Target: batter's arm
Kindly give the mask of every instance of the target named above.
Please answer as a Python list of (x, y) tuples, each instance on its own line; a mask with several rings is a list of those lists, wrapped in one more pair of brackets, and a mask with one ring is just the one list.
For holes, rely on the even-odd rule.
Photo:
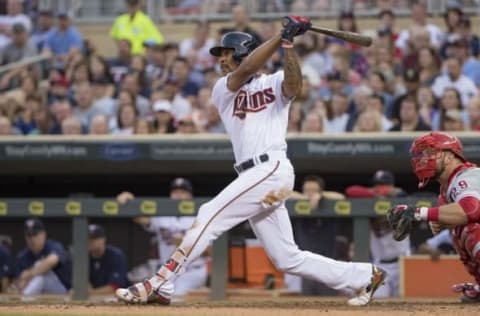
[(237, 68), (229, 75), (227, 84), (227, 88), (231, 91), (236, 91), (240, 89), (246, 82), (262, 68), (269, 59), (277, 50), (281, 43), (281, 36), (282, 35), (278, 34), (273, 37), (261, 45), (257, 48), (243, 60)]
[(282, 83), (282, 92), (285, 97), (291, 98), (295, 96), (300, 92), (302, 85), (302, 76), (300, 67), (298, 62), (298, 58), (296, 53), (293, 47), (293, 44), (289, 44), (288, 46), (284, 46), (284, 79)]

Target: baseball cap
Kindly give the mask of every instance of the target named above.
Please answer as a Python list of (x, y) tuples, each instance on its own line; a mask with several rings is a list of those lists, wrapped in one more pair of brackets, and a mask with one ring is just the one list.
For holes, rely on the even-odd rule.
[(191, 193), (193, 193), (193, 187), (190, 181), (184, 178), (180, 177), (178, 177), (173, 180), (170, 185), (170, 190), (178, 189), (182, 189), (187, 191)]
[(417, 70), (413, 68), (407, 68), (409, 69), (405, 69), (403, 76), (404, 80), (408, 82), (418, 82), (419, 80), (419, 74)]
[(393, 185), (395, 182), (394, 176), (392, 172), (387, 170), (377, 170), (374, 175), (372, 180), (373, 184), (380, 184)]
[(45, 230), (45, 229), (44, 225), (41, 220), (37, 218), (28, 218), (24, 223), (24, 231), (25, 235), (31, 236), (35, 236), (36, 235), (40, 232)]
[(67, 80), (66, 76), (61, 76), (55, 79), (50, 81), (50, 85), (57, 85), (62, 86), (68, 88), (69, 86), (68, 80)]
[(101, 238), (105, 238), (106, 236), (105, 231), (103, 227), (97, 224), (91, 224), (89, 225), (88, 226), (88, 230), (89, 238), (94, 239)]
[(153, 104), (153, 108), (154, 112), (159, 112), (161, 111), (171, 113), (172, 109), (172, 105), (169, 101), (163, 100), (158, 100)]

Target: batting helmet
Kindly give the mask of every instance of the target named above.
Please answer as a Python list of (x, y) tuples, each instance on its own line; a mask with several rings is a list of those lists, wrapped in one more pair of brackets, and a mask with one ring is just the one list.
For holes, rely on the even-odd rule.
[(443, 151), (450, 151), (461, 160), (465, 162), (466, 160), (463, 155), (463, 150), (462, 145), (458, 138), (452, 135), (442, 132), (431, 132), (416, 139), (413, 143), (410, 149), (412, 167), (419, 181), (419, 187), (425, 186), (428, 182), (428, 180), (436, 175), (436, 153)]
[(229, 32), (223, 35), (220, 42), (219, 46), (212, 47), (210, 50), (210, 54), (219, 58), (221, 54), (221, 49), (225, 48), (234, 50), (233, 57), (236, 62), (240, 63), (244, 57), (250, 53), (259, 45), (253, 36), (247, 33), (234, 31), (235, 32)]

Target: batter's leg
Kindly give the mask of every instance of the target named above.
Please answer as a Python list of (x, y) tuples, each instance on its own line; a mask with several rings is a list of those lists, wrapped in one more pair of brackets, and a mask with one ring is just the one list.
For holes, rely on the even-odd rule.
[[(350, 289), (357, 291), (361, 291), (367, 287), (372, 283), (372, 276), (375, 272), (371, 263), (358, 263), (338, 261), (316, 254), (306, 251), (300, 250), (294, 241), (292, 229), (287, 209), (282, 205), (277, 209), (267, 213), (262, 213), (255, 216), (250, 219), (251, 226), (257, 237), (263, 245), (266, 252), (271, 259), (275, 266), (284, 272), (294, 274), (321, 282), (336, 290)], [(370, 301), (372, 292), (368, 298), (364, 305)], [(375, 291), (379, 284), (375, 284)], [(383, 282), (383, 278), (378, 282)]]
[(147, 303), (150, 297), (160, 296), (169, 301), (172, 295), (173, 289), (171, 283), (179, 272), (190, 262), (200, 256), (212, 241), (229, 229), (247, 219), (266, 210), (262, 207), (261, 202), (264, 196), (273, 189), (279, 189), (287, 185), (292, 185), (292, 169), (288, 161), (284, 168), (279, 161), (271, 161), (257, 166), (243, 173), (212, 200), (202, 205), (199, 210), (198, 215), (191, 229), (187, 231), (182, 242), (166, 263), (158, 270), (157, 275), (142, 283), (138, 283), (127, 289), (118, 289), (116, 293), (119, 299), (131, 303)]

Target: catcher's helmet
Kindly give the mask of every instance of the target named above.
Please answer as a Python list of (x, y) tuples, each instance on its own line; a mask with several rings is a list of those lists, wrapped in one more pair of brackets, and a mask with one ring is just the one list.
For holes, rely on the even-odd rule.
[(462, 161), (467, 162), (463, 155), (463, 150), (462, 145), (458, 138), (452, 135), (442, 132), (431, 132), (416, 139), (413, 143), (410, 149), (412, 167), (419, 181), (419, 187), (425, 186), (430, 178), (434, 177), (436, 172), (436, 153), (443, 151), (450, 151)]
[(212, 47), (210, 50), (210, 54), (217, 57), (220, 57), (222, 48), (232, 49), (234, 50), (233, 57), (236, 62), (240, 63), (244, 57), (250, 53), (259, 45), (253, 36), (247, 33), (234, 31), (235, 32), (229, 32), (223, 35), (220, 42), (219, 46)]

